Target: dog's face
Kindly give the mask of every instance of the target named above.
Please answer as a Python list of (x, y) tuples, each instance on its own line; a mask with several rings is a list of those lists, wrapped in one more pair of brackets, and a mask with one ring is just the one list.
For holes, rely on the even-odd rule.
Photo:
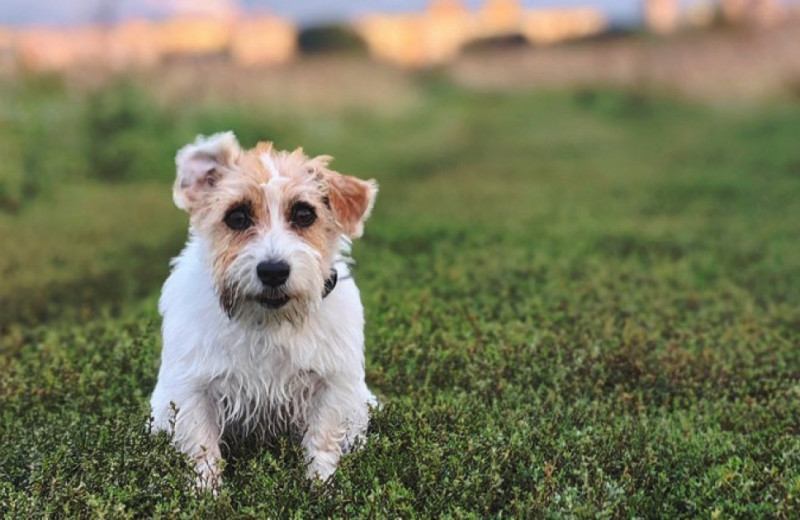
[(272, 319), (299, 322), (321, 301), (325, 282), (331, 274), (332, 263), (344, 237), (352, 239), (362, 235), (364, 222), (369, 215), (377, 192), (377, 183), (343, 175), (328, 169), (329, 156), (309, 158), (299, 149), (293, 152), (275, 151), (270, 143), (259, 143), (254, 149), (242, 150), (233, 134), (229, 132), (198, 139), (180, 150), (176, 156), (177, 174), (173, 195), (176, 205), (190, 214), (192, 231), (208, 244), (215, 287), (222, 307), (231, 319)]

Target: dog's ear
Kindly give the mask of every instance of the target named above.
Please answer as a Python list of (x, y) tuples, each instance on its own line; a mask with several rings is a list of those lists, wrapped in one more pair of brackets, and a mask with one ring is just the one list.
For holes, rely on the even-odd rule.
[(328, 179), (329, 188), (328, 195), (332, 210), (345, 235), (353, 239), (360, 237), (363, 233), (364, 223), (371, 213), (378, 190), (378, 184), (373, 180), (366, 181), (350, 176), (343, 175), (335, 172), (330, 172)]
[(194, 142), (185, 146), (178, 151), (176, 158), (177, 175), (173, 188), (173, 198), (177, 207), (191, 213), (198, 205), (212, 190), (223, 174), (233, 166), (241, 153), (241, 149), (233, 132), (222, 132), (207, 137), (199, 135)]

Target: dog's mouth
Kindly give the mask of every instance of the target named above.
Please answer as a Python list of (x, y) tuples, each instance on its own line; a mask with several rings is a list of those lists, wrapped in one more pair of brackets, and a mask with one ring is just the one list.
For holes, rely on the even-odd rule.
[(271, 309), (276, 309), (282, 307), (287, 304), (290, 298), (286, 294), (281, 295), (277, 295), (261, 294), (257, 299), (261, 306)]

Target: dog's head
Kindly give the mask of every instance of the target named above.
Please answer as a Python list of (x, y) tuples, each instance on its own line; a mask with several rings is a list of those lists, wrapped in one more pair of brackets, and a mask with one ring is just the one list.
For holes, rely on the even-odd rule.
[(176, 205), (190, 214), (192, 232), (208, 244), (209, 260), (221, 306), (232, 319), (247, 315), (299, 322), (321, 301), (343, 238), (354, 239), (361, 235), (377, 194), (377, 184), (337, 173), (327, 167), (331, 157), (323, 156), (308, 158), (300, 149), (290, 152), (273, 150), (272, 143), (260, 143), (253, 149), (243, 151), (232, 132), (197, 138), (195, 142), (182, 148), (176, 156), (177, 176), (172, 194)]

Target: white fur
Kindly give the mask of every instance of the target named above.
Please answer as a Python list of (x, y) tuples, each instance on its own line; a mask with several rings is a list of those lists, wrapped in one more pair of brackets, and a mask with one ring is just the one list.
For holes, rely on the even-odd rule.
[[(301, 435), (306, 454), (309, 477), (328, 478), (336, 468), (340, 456), (366, 433), (370, 408), (378, 403), (365, 384), (363, 314), (359, 292), (347, 269), (349, 241), (343, 237), (333, 263), (340, 281), (328, 297), (322, 298), (323, 285), (331, 267), (322, 261), (322, 255), (286, 228), (278, 209), (280, 193), (276, 179), (263, 186), (274, 218), (269, 229), (247, 244), (225, 272), (225, 281), (235, 288), (236, 312), (230, 317), (220, 304), (219, 288), (212, 272), (212, 249), (205, 237), (192, 232), (183, 252), (173, 260), (171, 273), (164, 285), (158, 308), (163, 316), (163, 350), (158, 380), (151, 399), (152, 430), (172, 433), (175, 446), (195, 460), (199, 487), (216, 489), (220, 483), (220, 445), (225, 434), (270, 434), (287, 428)], [(256, 264), (275, 257), (285, 259), (292, 268), (285, 292), (291, 296), (289, 303), (279, 309), (267, 309), (247, 297), (264, 289), (256, 273)], [(187, 170), (182, 165), (202, 147), (202, 160), (232, 143), (228, 134), (219, 134), (207, 141), (190, 145), (179, 152), (178, 183)]]
[(272, 157), (270, 153), (262, 153), (261, 156), (261, 160), (265, 167), (270, 172), (272, 179), (280, 178), (280, 172)]
[(162, 364), (151, 402), (154, 430), (170, 432), (178, 449), (196, 458), (203, 486), (217, 486), (219, 481), (220, 440), (226, 428), (235, 427), (246, 434), (265, 426), (268, 432), (288, 425), (302, 433), (311, 475), (325, 479), (333, 473), (340, 457), (366, 431), (369, 407), (377, 401), (364, 382), (363, 311), (358, 290), (343, 262), (337, 263), (340, 282), (299, 327), (286, 322), (271, 323), (265, 328), (255, 328), (249, 321), (231, 320), (220, 307), (206, 259), (205, 245), (198, 237), (192, 237), (183, 252), (173, 262), (173, 271), (164, 286), (159, 307), (164, 318)]

